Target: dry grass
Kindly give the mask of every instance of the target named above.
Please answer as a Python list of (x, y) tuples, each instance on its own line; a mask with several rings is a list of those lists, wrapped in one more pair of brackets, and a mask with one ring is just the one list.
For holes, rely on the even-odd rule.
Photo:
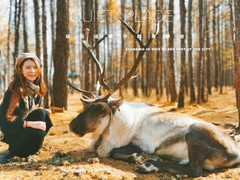
[[(90, 140), (88, 136), (81, 138), (78, 137), (69, 132), (68, 125), (73, 118), (81, 111), (82, 106), (79, 100), (81, 94), (75, 94), (69, 96), (69, 106), (68, 110), (61, 113), (56, 113), (51, 116), (54, 126), (50, 131), (41, 150), (35, 155), (31, 156), (28, 158), (14, 158), (7, 164), (0, 166), (0, 179), (27, 179), (31, 180), (40, 179), (44, 180), (49, 179), (110, 179), (140, 179), (144, 180), (171, 179), (190, 179), (184, 176), (175, 176), (165, 173), (158, 173), (142, 175), (135, 172), (135, 165), (129, 164), (122, 161), (118, 161), (107, 158), (98, 159), (95, 154), (88, 151)], [(220, 95), (216, 92), (210, 97), (208, 103), (197, 105), (188, 105), (188, 99), (186, 99), (186, 108), (175, 110), (178, 112), (189, 114), (203, 119), (210, 122), (238, 124), (234, 90), (231, 88), (226, 88), (224, 94)], [(240, 168), (235, 167), (204, 174), (204, 178), (197, 178), (200, 179), (240, 179)], [(148, 102), (166, 110), (176, 107), (176, 104), (167, 103), (166, 96), (158, 100), (153, 95), (149, 98), (143, 97), (137, 98), (133, 98), (130, 91), (125, 93), (126, 101), (137, 101)], [(7, 145), (1, 142), (0, 147), (0, 151), (7, 149)]]

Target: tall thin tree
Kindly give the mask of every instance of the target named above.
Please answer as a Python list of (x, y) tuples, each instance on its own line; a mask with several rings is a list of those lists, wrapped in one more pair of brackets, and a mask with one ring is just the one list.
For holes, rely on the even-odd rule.
[(237, 96), (237, 100), (238, 116), (239, 122), (238, 126), (238, 130), (240, 130), (240, 2), (239, 0), (235, 0), (234, 2), (235, 12), (235, 28), (236, 26), (235, 36), (236, 40), (235, 38), (236, 57), (237, 59), (235, 66), (236, 66), (235, 81), (236, 90)]
[[(90, 79), (91, 85), (91, 90), (95, 89), (96, 75), (96, 65), (92, 60), (91, 63), (91, 81)], [(94, 38), (94, 36), (96, 33), (95, 25), (92, 21), (92, 23), (90, 23), (91, 34), (90, 35), (90, 40), (92, 45), (96, 43), (97, 41), (98, 40)], [(95, 7), (95, 5), (94, 0), (90, 0), (90, 6), (93, 11), (98, 12), (94, 9)], [(94, 18), (93, 16), (92, 20)]]
[(69, 52), (69, 41), (68, 37), (69, 33), (69, 1), (67, 0), (60, 0), (62, 1), (57, 1), (57, 12), (56, 33), (56, 37), (54, 53), (54, 71), (53, 84), (54, 102), (56, 107), (64, 108), (67, 109), (67, 96), (68, 98), (67, 79), (68, 62)]
[[(185, 83), (185, 50), (184, 50), (182, 51), (181, 52), (181, 75), (179, 91), (178, 104), (178, 108), (180, 108), (184, 107), (184, 103), (185, 85), (186, 81)], [(180, 23), (181, 33), (181, 37), (182, 35), (181, 42), (181, 48), (184, 49), (185, 49), (185, 0), (180, 0), (180, 17), (181, 25)]]
[[(112, 74), (113, 70), (112, 52), (111, 41), (110, 37), (108, 37), (106, 41), (107, 47), (107, 51), (106, 49), (107, 56), (106, 56), (108, 64), (108, 73)], [(111, 29), (110, 25), (111, 27), (110, 18), (111, 18), (109, 13), (106, 13), (105, 20), (106, 23), (105, 24), (106, 32), (109, 36), (111, 33)], [(111, 1), (105, 1), (105, 7), (108, 11), (110, 6)], [(111, 81), (110, 85), (112, 83)]]
[(158, 33), (156, 40), (157, 38), (157, 47), (161, 49), (158, 51), (157, 52), (157, 62), (156, 75), (155, 80), (156, 78), (156, 89), (157, 99), (159, 95), (162, 96), (163, 94), (163, 53), (162, 49), (163, 43), (163, 16), (162, 12), (163, 8), (163, 0), (156, 0), (156, 11), (160, 12), (161, 13), (156, 13), (156, 20), (160, 22), (159, 25), (159, 35)]
[[(174, 52), (170, 50), (168, 53), (168, 57), (169, 75), (169, 89), (171, 97), (171, 102), (176, 102), (177, 98), (176, 87), (175, 82), (175, 78), (174, 61)], [(168, 23), (169, 29), (169, 33), (170, 37), (168, 43), (169, 48), (173, 48), (174, 46), (174, 35), (173, 31), (174, 23), (174, 0), (170, 0), (169, 3), (169, 10), (171, 10), (172, 14), (168, 16), (168, 20), (169, 24)]]
[[(82, 10), (83, 14), (82, 29), (82, 33), (85, 34), (85, 30), (88, 29), (90, 30), (91, 24), (90, 26), (91, 18), (91, 9), (90, 2), (89, 0), (85, 0), (81, 2), (83, 2), (84, 6), (81, 7), (84, 7), (83, 12)], [(83, 48), (82, 50), (83, 56), (82, 55), (83, 60), (82, 61), (84, 65), (84, 89), (89, 90), (90, 90), (90, 77), (89, 73), (90, 69), (89, 62), (89, 57), (87, 52), (86, 49)], [(87, 40), (85, 36), (85, 40), (89, 41)]]
[[(119, 75), (119, 79), (122, 79), (124, 77), (125, 69), (125, 44), (124, 33), (124, 29), (125, 29), (123, 24), (121, 22), (121, 53), (120, 62)], [(121, 0), (121, 15), (124, 20), (125, 6), (125, 0)], [(121, 86), (119, 89), (119, 94), (123, 99), (123, 89)]]
[[(98, 15), (99, 14), (95, 13), (95, 24), (94, 28), (95, 30), (95, 34), (97, 34), (98, 36), (99, 30), (99, 22), (97, 21), (98, 17)], [(100, 59), (100, 55), (99, 46), (97, 46), (96, 49), (96, 55), (97, 59), (101, 60)], [(98, 0), (95, 0), (95, 8), (94, 6), (95, 12), (98, 12), (99, 7), (98, 6), (99, 3)], [(96, 70), (96, 74), (95, 72), (96, 78), (97, 79), (99, 78), (97, 78), (99, 73), (97, 68)]]
[[(135, 18), (136, 20), (136, 1), (134, 0), (132, 0), (132, 11), (135, 12), (133, 16), (133, 27), (136, 31), (137, 24)], [(133, 83), (133, 90), (134, 96), (137, 96), (138, 95), (137, 84), (137, 78), (134, 78)], [(136, 61), (137, 52), (135, 51), (133, 52), (134, 62)], [(135, 42), (133, 42), (134, 44), (134, 48), (136, 48), (137, 44), (135, 39), (133, 41)]]
[(201, 80), (202, 76), (201, 72), (202, 64), (202, 51), (201, 49), (203, 48), (203, 44), (201, 43), (203, 43), (202, 38), (203, 40), (202, 25), (202, 18), (201, 18), (203, 15), (203, 5), (202, 0), (198, 0), (199, 6), (199, 48), (200, 48), (198, 60), (197, 65), (197, 103), (200, 104), (201, 98), (201, 89), (202, 85), (201, 87), (202, 78)]
[[(231, 33), (232, 43), (234, 54), (233, 52), (234, 59), (234, 63), (232, 64), (237, 64), (236, 48), (235, 45), (235, 34), (237, 34), (233, 32), (235, 32), (234, 25), (235, 24), (233, 18), (234, 20), (233, 10), (233, 6), (234, 6), (232, 2), (232, 0), (229, 0), (230, 17), (230, 23)], [(236, 74), (236, 65), (234, 68), (234, 74)], [(236, 92), (236, 98), (238, 101), (237, 90)]]
[[(205, 95), (205, 79), (206, 79), (205, 75), (206, 67), (205, 54), (203, 50), (202, 49), (205, 43), (206, 33), (205, 34), (206, 30), (206, 26), (204, 25), (204, 21), (202, 21), (202, 37), (200, 41), (201, 41), (202, 48), (201, 46), (200, 49), (201, 53), (202, 51), (201, 64), (201, 71), (200, 69), (201, 75), (201, 81), (200, 85), (201, 83), (200, 94), (201, 100), (199, 101), (206, 102)], [(206, 12), (206, 3), (203, 3), (202, 1), (202, 8), (203, 10), (202, 9), (203, 18), (201, 19), (205, 20)]]
[(40, 59), (41, 52), (41, 48), (40, 33), (40, 21), (39, 6), (39, 2), (38, 0), (34, 0), (34, 12), (35, 28), (35, 48), (36, 54)]
[[(52, 50), (50, 64), (50, 68), (49, 73), (50, 77), (52, 77), (53, 61), (54, 52), (55, 46), (55, 18), (55, 0), (50, 0), (50, 9), (51, 25), (51, 44)], [(54, 101), (54, 97), (53, 90), (51, 87), (52, 87), (52, 79), (50, 79), (49, 84), (49, 92), (51, 96), (51, 105), (53, 106), (55, 105)]]
[[(146, 77), (145, 81), (146, 79), (145, 94), (146, 96), (150, 96), (151, 90), (151, 73), (150, 75), (151, 69), (151, 53), (152, 52), (148, 51), (146, 53)], [(147, 18), (146, 23), (146, 37), (149, 37), (150, 23), (150, 18)], [(149, 15), (150, 11), (150, 0), (147, 0), (147, 15), (145, 16), (150, 17)]]
[(220, 32), (221, 34), (220, 29), (220, 15), (221, 17), (220, 10), (220, 3), (218, 3), (217, 6), (217, 48), (218, 52), (217, 50), (218, 67), (216, 68), (218, 68), (217, 71), (218, 69), (217, 83), (219, 87), (220, 91), (219, 92), (221, 95), (222, 91), (222, 69), (221, 64), (222, 66), (221, 50), (221, 44), (220, 35), (221, 37)]
[[(45, 4), (45, 0), (42, 0), (42, 37), (43, 49), (43, 53), (44, 69), (44, 81), (48, 84), (46, 85), (50, 84), (47, 82), (49, 81), (48, 74), (48, 64), (47, 47), (47, 23), (46, 25), (47, 21), (46, 10)], [(47, 91), (44, 97), (44, 108), (49, 108), (49, 95), (48, 91)]]
[(27, 17), (27, 9), (29, 9), (25, 7), (27, 7), (27, 1), (23, 1), (22, 4), (22, 20), (23, 24), (22, 22), (23, 28), (23, 34), (24, 48), (24, 52), (28, 52), (28, 37), (27, 28), (26, 24), (28, 20)]
[(216, 33), (216, 9), (215, 0), (213, 0), (213, 8), (212, 6), (213, 10), (212, 23), (213, 41), (213, 49), (214, 53), (213, 51), (214, 67), (214, 85), (216, 90), (218, 90), (218, 67), (217, 52), (217, 48)]
[(21, 15), (21, 0), (15, 0), (15, 15), (14, 19), (15, 31), (14, 48), (14, 62), (17, 56), (18, 56), (19, 46), (19, 41), (20, 37), (19, 32), (20, 25)]
[[(211, 87), (211, 73), (210, 75), (211, 65), (210, 52), (209, 49), (206, 53), (207, 59), (206, 66), (206, 70), (207, 84), (208, 94), (212, 94)], [(206, 10), (206, 47), (209, 48), (210, 48), (210, 38), (209, 23), (209, 15), (208, 4), (206, 0), (206, 8), (205, 6)]]
[[(190, 92), (190, 102), (191, 104), (196, 102), (195, 89), (193, 78), (193, 69), (192, 54), (192, 50), (189, 50), (188, 53), (188, 72)], [(189, 0), (188, 3), (188, 48), (192, 48), (192, 4), (193, 0)]]
[(9, 14), (8, 25), (8, 29), (7, 44), (7, 67), (9, 71), (7, 81), (6, 83), (8, 84), (8, 82), (10, 82), (11, 73), (12, 71), (10, 69), (11, 60), (10, 57), (10, 47), (11, 31), (11, 27), (10, 29), (11, 25), (11, 21), (12, 7), (12, 0), (10, 0), (9, 9)]
[[(144, 78), (145, 74), (145, 70), (144, 63), (145, 65), (144, 61), (141, 61), (141, 88), (142, 94), (146, 93), (143, 91), (145, 91), (144, 87), (145, 89), (145, 83)], [(137, 9), (137, 10), (139, 13), (139, 20), (141, 21), (142, 19), (142, 0), (138, 0)], [(142, 26), (142, 22), (139, 23), (141, 23), (141, 27)]]

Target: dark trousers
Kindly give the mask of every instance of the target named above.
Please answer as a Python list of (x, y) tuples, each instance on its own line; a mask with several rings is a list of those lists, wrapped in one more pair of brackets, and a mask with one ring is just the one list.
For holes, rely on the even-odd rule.
[(27, 157), (34, 154), (39, 151), (39, 150), (42, 146), (44, 138), (48, 132), (51, 127), (53, 126), (51, 121), (46, 111), (42, 109), (38, 109), (31, 112), (26, 119), (26, 121), (41, 121), (46, 122), (46, 131), (35, 129), (28, 127), (24, 129), (7, 140), (9, 145), (9, 150), (13, 155), (21, 157)]

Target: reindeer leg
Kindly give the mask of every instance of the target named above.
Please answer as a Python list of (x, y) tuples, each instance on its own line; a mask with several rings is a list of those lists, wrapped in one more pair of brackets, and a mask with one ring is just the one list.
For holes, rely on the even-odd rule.
[(211, 151), (210, 147), (208, 143), (209, 142), (205, 143), (207, 141), (205, 137), (206, 134), (202, 133), (200, 129), (200, 130), (194, 127), (189, 129), (185, 136), (188, 147), (188, 150), (189, 164), (185, 166), (183, 165), (178, 164), (174, 164), (167, 162), (162, 162), (158, 160), (149, 160), (145, 163), (143, 163), (141, 167), (137, 170), (137, 172), (142, 173), (149, 173), (158, 171), (163, 172), (167, 172), (175, 174), (187, 174), (188, 176), (195, 177), (201, 176), (203, 171), (203, 165), (204, 161), (206, 158), (206, 154)]
[(132, 143), (129, 143), (128, 145), (113, 149), (110, 155), (110, 157), (114, 159), (121, 160), (131, 163), (140, 163), (142, 162), (141, 159), (140, 153), (143, 151), (137, 146)]
[(188, 175), (195, 177), (203, 176), (202, 175), (203, 171), (203, 167), (204, 161), (206, 157), (205, 158), (205, 153), (207, 153), (207, 149), (198, 144), (199, 145), (193, 144), (195, 143), (191, 141), (193, 140), (188, 140), (190, 139), (189, 136), (187, 141), (188, 145), (188, 150), (189, 164), (188, 166), (189, 170)]
[(186, 166), (178, 164), (174, 164), (167, 162), (162, 162), (159, 160), (147, 160), (145, 164), (144, 162), (136, 171), (139, 173), (142, 173), (147, 174), (145, 173), (162, 172), (166, 172), (174, 174), (186, 174), (190, 176), (193, 176), (192, 172), (192, 168), (191, 168), (188, 166)]
[[(191, 170), (191, 174), (194, 176), (201, 176), (203, 171), (203, 167), (204, 167), (210, 170), (217, 168), (219, 164), (219, 166), (224, 166), (232, 161), (237, 157), (232, 149), (228, 149), (226, 148), (227, 146), (221, 143), (223, 142), (225, 143), (229, 141), (230, 142), (231, 140), (227, 135), (221, 134), (219, 130), (214, 126), (210, 126), (204, 123), (197, 123), (199, 124), (194, 124), (190, 126), (189, 130), (186, 134), (185, 136), (188, 147), (189, 166)], [(215, 160), (215, 164), (213, 163), (208, 163), (211, 162)], [(226, 137), (225, 141), (222, 140)]]
[(168, 172), (174, 174), (186, 174), (191, 177), (197, 177), (202, 175), (202, 172), (204, 159), (202, 155), (204, 153), (200, 152), (202, 151), (199, 147), (195, 146), (197, 147), (189, 147), (190, 150), (189, 155), (189, 164), (187, 165), (173, 164), (173, 163), (158, 161), (160, 160), (147, 160), (146, 163), (142, 163), (142, 164), (137, 170), (138, 173), (144, 173), (163, 172)]

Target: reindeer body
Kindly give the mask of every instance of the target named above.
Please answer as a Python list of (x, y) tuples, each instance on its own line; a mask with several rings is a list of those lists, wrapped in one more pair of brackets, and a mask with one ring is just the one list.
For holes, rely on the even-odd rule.
[[(111, 154), (112, 158), (120, 159), (128, 161), (129, 156), (133, 156), (134, 153), (128, 154), (127, 158), (123, 154), (125, 153), (119, 153), (118, 148), (122, 149), (131, 143), (139, 148), (146, 153), (167, 157), (173, 160), (180, 161), (180, 164), (192, 164), (193, 167), (199, 169), (197, 173), (193, 172), (185, 172), (197, 176), (201, 174), (203, 168), (210, 170), (223, 167), (228, 167), (240, 162), (240, 149), (239, 145), (220, 129), (214, 125), (191, 116), (177, 113), (166, 112), (159, 108), (143, 103), (124, 103), (119, 105), (100, 102), (92, 104), (83, 111), (83, 115), (77, 117), (70, 123), (70, 129), (75, 133), (83, 135), (87, 133), (93, 133), (93, 141), (92, 148), (96, 148), (97, 154), (101, 157), (106, 157)], [(149, 168), (144, 164), (139, 172), (149, 172), (158, 170), (163, 168), (159, 162), (156, 161), (152, 162), (154, 168)], [(79, 129), (80, 123), (83, 128), (82, 133), (78, 133), (77, 126)], [(169, 171), (169, 169), (163, 169)]]
[[(103, 137), (104, 142), (106, 138), (106, 144), (114, 144), (114, 148), (127, 145), (131, 142), (141, 147), (142, 150), (147, 153), (152, 154), (157, 150), (159, 155), (171, 155), (163, 152), (170, 146), (166, 146), (166, 148), (159, 148), (163, 145), (171, 144), (170, 140), (175, 141), (175, 137), (180, 135), (179, 141), (181, 142), (181, 146), (186, 146), (186, 142), (183, 142), (184, 138), (184, 133), (189, 126), (193, 123), (199, 122), (198, 120), (193, 118), (189, 118), (188, 116), (182, 115), (185, 119), (172, 115), (172, 113), (167, 113), (160, 109), (149, 105), (144, 103), (140, 104), (123, 103), (118, 110), (114, 113), (107, 131), (104, 132)], [(112, 149), (111, 148), (107, 149), (101, 148), (101, 144), (98, 153), (101, 157), (107, 156)], [(186, 152), (181, 155), (179, 155), (179, 159), (183, 159), (187, 158)]]

